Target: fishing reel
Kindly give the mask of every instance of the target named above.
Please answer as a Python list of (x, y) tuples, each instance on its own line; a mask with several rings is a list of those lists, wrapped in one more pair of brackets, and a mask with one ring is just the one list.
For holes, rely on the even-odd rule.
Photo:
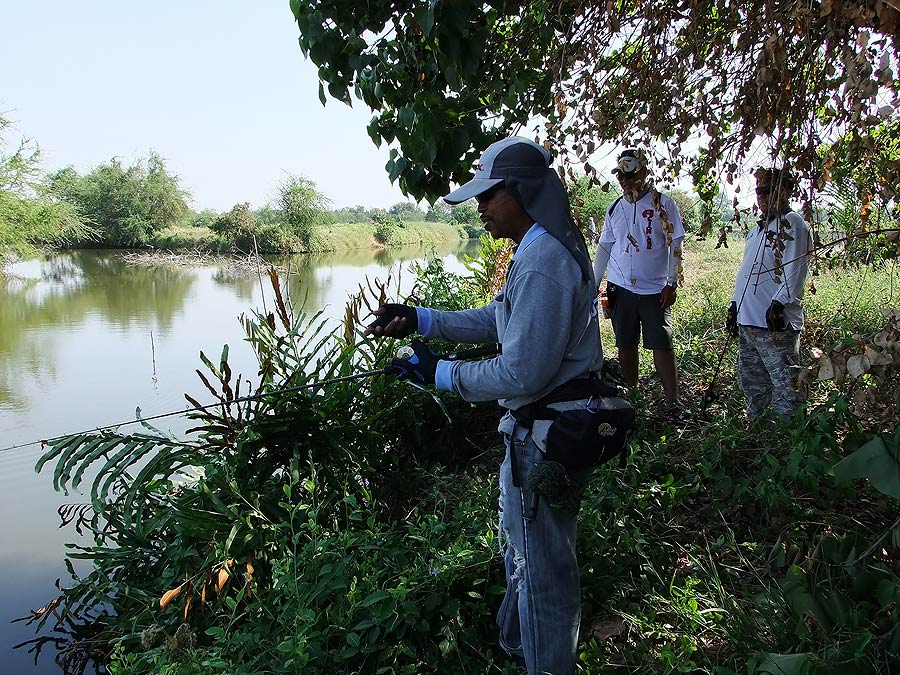
[(411, 359), (414, 355), (414, 351), (412, 347), (408, 345), (404, 345), (399, 348), (396, 353), (396, 358), (401, 359)]

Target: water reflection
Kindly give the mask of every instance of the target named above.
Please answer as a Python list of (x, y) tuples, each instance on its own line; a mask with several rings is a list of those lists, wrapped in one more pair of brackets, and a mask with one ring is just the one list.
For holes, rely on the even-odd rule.
[[(126, 265), (121, 257), (115, 254), (92, 252), (76, 252), (45, 259), (36, 267), (33, 263), (14, 267), (12, 277), (0, 278), (0, 410), (8, 406), (20, 412), (25, 406), (20, 387), (23, 377), (48, 377), (55, 381), (57, 370), (55, 355), (60, 350), (57, 340), (72, 340), (75, 336), (68, 331), (99, 322), (106, 330), (125, 331), (135, 325), (143, 325), (152, 320), (158, 333), (167, 333), (183, 308), (196, 279), (191, 272), (174, 268), (145, 268)], [(55, 330), (65, 326), (66, 332)]]
[[(121, 405), (121, 396), (143, 391), (133, 383), (147, 381), (147, 365), (151, 366), (153, 386), (160, 384), (155, 367), (170, 360), (175, 351), (187, 354), (185, 366), (190, 374), (196, 364), (197, 345), (215, 354), (226, 341), (240, 341), (236, 317), (262, 305), (270, 289), (264, 274), (262, 287), (258, 275), (226, 266), (193, 268), (130, 266), (118, 252), (79, 251), (13, 265), (8, 277), (0, 277), (0, 436), (23, 427), (22, 419), (11, 419), (25, 412), (26, 426), (34, 427), (35, 399), (53, 400), (60, 391), (68, 391), (77, 399), (105, 386), (116, 385), (120, 391), (114, 402)], [(389, 269), (398, 269), (398, 264), (435, 254), (454, 260), (456, 271), (462, 271), (462, 257), (477, 250), (477, 241), (437, 249), (424, 247), (274, 258), (270, 261), (288, 270), (287, 285), (290, 298), (309, 313), (325, 309), (327, 315), (339, 320), (346, 298), (369, 279), (386, 277)], [(80, 418), (83, 411), (77, 408), (67, 417)], [(96, 401), (111, 398), (101, 394)]]

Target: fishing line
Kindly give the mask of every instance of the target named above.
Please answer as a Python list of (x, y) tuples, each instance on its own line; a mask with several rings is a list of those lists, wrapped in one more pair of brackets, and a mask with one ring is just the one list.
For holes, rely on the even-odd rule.
[(244, 396), (225, 401), (182, 410), (166, 412), (151, 416), (86, 429), (53, 437), (0, 448), (1, 453), (38, 444), (44, 445), (69, 436), (93, 432), (97, 430), (113, 428), (187, 414), (196, 411), (203, 411), (219, 406), (223, 406), (261, 399), (265, 397), (295, 392), (310, 388), (322, 386), (394, 372), (393, 368), (384, 368), (326, 380), (271, 391), (266, 393)]
[[(81, 430), (48, 438), (4, 447), (0, 447), (0, 453), (23, 448), (38, 444), (45, 445), (65, 437), (93, 432), (98, 430), (114, 428), (202, 411), (221, 406), (228, 406), (239, 403), (262, 399), (267, 397), (340, 383), (382, 375), (393, 375), (397, 373), (396, 367), (390, 366), (381, 369), (365, 371), (358, 373), (271, 391), (263, 393), (244, 396), (203, 406), (168, 412), (146, 417)], [(491, 343), (474, 348), (437, 355), (440, 360), (453, 361), (465, 360), (497, 355), (503, 352), (500, 343)], [(398, 350), (397, 357), (401, 359), (408, 359), (414, 355), (412, 348), (405, 345)]]

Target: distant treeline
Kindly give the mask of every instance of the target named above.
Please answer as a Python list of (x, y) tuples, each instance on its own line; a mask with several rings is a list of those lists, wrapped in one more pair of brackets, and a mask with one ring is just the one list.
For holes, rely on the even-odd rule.
[[(451, 208), (438, 199), (432, 206), (400, 201), (387, 209), (358, 206), (332, 209), (330, 201), (308, 177), (289, 175), (275, 189), (272, 201), (259, 209), (241, 201), (224, 213), (209, 209), (194, 211), (189, 206), (189, 194), (156, 151), (129, 164), (115, 157), (82, 174), (70, 166), (48, 173), (41, 172), (38, 146), (24, 142), (11, 154), (0, 154), (0, 253), (26, 253), (42, 248), (93, 247), (133, 248), (138, 247), (195, 248), (218, 251), (309, 252), (331, 247), (321, 229), (336, 224), (366, 224), (371, 227), (357, 244), (374, 239), (384, 245), (398, 245), (454, 236), (475, 237), (483, 233), (476, 205), (472, 201)], [(571, 184), (573, 211), (589, 236), (598, 232), (606, 209), (620, 195), (616, 189), (589, 187), (586, 176)], [(696, 226), (696, 200), (682, 191), (674, 191), (688, 230)], [(0, 147), (9, 122), (0, 116)], [(596, 222), (592, 233), (589, 228), (590, 217)]]
[[(190, 194), (182, 187), (179, 177), (168, 170), (165, 160), (155, 151), (129, 164), (115, 157), (82, 174), (71, 166), (47, 173), (41, 170), (38, 145), (24, 140), (11, 154), (0, 153), (0, 254), (27, 254), (43, 248), (114, 248), (185, 247), (219, 251), (307, 252), (338, 247), (370, 245), (375, 240), (386, 246), (477, 236), (481, 231), (477, 210), (470, 203), (450, 210), (435, 206), (424, 212), (414, 204), (400, 203), (386, 210), (358, 207), (333, 211), (329, 200), (308, 177), (288, 175), (274, 190), (274, 198), (263, 207), (253, 209), (248, 202), (240, 202), (224, 212), (207, 209), (196, 212), (189, 207)], [(10, 123), (0, 116), (0, 147)], [(348, 232), (335, 232), (334, 224), (369, 224), (345, 228)]]

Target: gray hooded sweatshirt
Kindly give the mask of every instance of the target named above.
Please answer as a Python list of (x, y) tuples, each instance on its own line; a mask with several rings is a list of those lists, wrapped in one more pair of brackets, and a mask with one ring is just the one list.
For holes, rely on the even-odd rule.
[(467, 401), (483, 401), (497, 399), (502, 407), (514, 410), (539, 399), (563, 383), (599, 370), (603, 363), (593, 279), (584, 280), (582, 267), (563, 243), (539, 225), (533, 225), (514, 254), (504, 287), (490, 304), (476, 309), (454, 312), (431, 310), (432, 322), (428, 336), (455, 342), (476, 343), (501, 342), (503, 347), (502, 354), (492, 359), (473, 362), (452, 362), (451, 369), (453, 388)]

